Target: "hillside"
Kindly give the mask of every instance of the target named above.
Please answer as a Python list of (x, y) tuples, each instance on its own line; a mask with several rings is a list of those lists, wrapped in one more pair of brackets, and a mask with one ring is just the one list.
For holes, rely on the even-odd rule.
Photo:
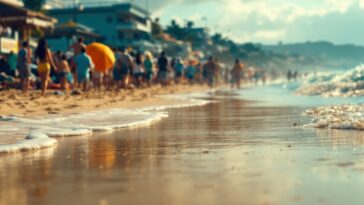
[(300, 43), (290, 44), (268, 45), (262, 45), (261, 48), (266, 51), (287, 56), (295, 55), (300, 56), (307, 58), (313, 58), (320, 62), (318, 66), (323, 67), (329, 67), (332, 69), (344, 69), (351, 68), (359, 64), (364, 63), (364, 46), (349, 45), (351, 44), (343, 45), (336, 45), (329, 42), (323, 42), (314, 42)]

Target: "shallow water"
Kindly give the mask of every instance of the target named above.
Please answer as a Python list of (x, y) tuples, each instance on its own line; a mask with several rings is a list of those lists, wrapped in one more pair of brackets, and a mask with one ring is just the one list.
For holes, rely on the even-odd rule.
[(236, 95), (235, 98), (248, 100), (252, 100), (262, 106), (278, 106), (301, 107), (305, 107), (322, 106), (342, 104), (359, 103), (364, 103), (364, 96), (354, 97), (333, 97), (311, 96), (302, 96), (295, 93), (296, 89), (299, 88), (301, 82), (293, 82), (291, 83), (287, 83), (275, 84), (268, 86), (261, 86), (244, 89), (235, 92)]
[(299, 126), (293, 128), (292, 123), (302, 124), (307, 120), (299, 115), (306, 107), (279, 107), (256, 105), (237, 99), (226, 98), (214, 103), (203, 106), (168, 110), (169, 117), (147, 127), (120, 130), (113, 133), (96, 133), (92, 135), (68, 138), (58, 138), (58, 147), (0, 157), (0, 205), (17, 204), (98, 204), (102, 205), (113, 204), (260, 204), (327, 204), (340, 205), (344, 204), (361, 205), (364, 201), (361, 189), (364, 182), (364, 136), (362, 132), (348, 131), (304, 129)]

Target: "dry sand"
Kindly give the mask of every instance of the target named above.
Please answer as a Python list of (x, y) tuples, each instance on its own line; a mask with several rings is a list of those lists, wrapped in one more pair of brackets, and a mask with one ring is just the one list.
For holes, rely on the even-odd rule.
[(22, 116), (38, 116), (52, 114), (77, 113), (81, 112), (112, 108), (139, 108), (147, 106), (157, 106), (170, 105), (176, 103), (180, 103), (181, 100), (162, 98), (160, 95), (174, 94), (179, 93), (189, 93), (208, 90), (207, 86), (196, 85), (192, 86), (188, 85), (177, 85), (166, 88), (162, 88), (158, 86), (143, 89), (121, 90), (120, 92), (112, 91), (103, 91), (99, 92), (93, 91), (79, 95), (71, 95), (67, 94), (62, 96), (53, 94), (56, 91), (49, 90), (46, 96), (41, 97), (39, 91), (35, 91), (25, 94), (18, 90), (0, 91), (0, 115), (7, 116), (11, 115)]

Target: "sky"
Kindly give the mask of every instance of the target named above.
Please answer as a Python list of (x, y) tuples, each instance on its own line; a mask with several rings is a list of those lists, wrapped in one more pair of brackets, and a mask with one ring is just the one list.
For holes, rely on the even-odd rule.
[(251, 42), (269, 44), (300, 42), (315, 41), (328, 41), (338, 44), (351, 44), (364, 45), (364, 0), (148, 0), (131, 0), (135, 3), (143, 7), (148, 5), (154, 17), (159, 17), (163, 25), (168, 25), (174, 19), (181, 24), (185, 24), (186, 20), (191, 20), (195, 22), (195, 26), (209, 26), (211, 34), (218, 32), (240, 43)]

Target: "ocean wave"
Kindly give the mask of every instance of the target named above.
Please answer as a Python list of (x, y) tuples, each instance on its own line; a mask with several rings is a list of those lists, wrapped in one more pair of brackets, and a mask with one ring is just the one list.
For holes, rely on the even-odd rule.
[(327, 97), (349, 97), (364, 96), (364, 65), (360, 65), (355, 68), (343, 73), (319, 74), (315, 75), (313, 74), (306, 77), (303, 81), (301, 85), (295, 92), (301, 95), (319, 95)]
[(62, 137), (87, 135), (98, 132), (112, 131), (116, 129), (143, 126), (149, 125), (166, 117), (168, 117), (168, 113), (163, 110), (170, 108), (177, 108), (193, 106), (200, 106), (208, 103), (210, 101), (193, 99), (187, 95), (177, 96), (165, 96), (169, 98), (181, 99), (182, 103), (164, 106), (149, 106), (138, 109), (108, 109), (90, 112), (62, 115), (51, 115), (40, 117), (29, 118), (12, 116), (8, 117), (4, 117), (0, 119), (0, 139), (17, 135), (26, 136), (25, 138), (14, 143), (8, 144), (0, 144), (0, 154), (9, 153), (14, 153), (24, 151), (35, 150), (49, 147), (56, 146), (57, 140), (53, 137)]

